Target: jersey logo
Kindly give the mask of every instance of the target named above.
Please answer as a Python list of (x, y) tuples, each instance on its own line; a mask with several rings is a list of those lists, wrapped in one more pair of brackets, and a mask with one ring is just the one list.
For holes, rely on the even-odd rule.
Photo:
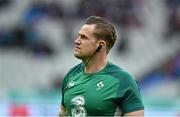
[(98, 82), (96, 86), (96, 90), (100, 90), (104, 87), (104, 83), (101, 81), (99, 82)]
[(82, 96), (78, 96), (74, 97), (71, 101), (71, 102), (74, 106), (74, 108), (72, 108), (71, 113), (73, 117), (84, 117), (88, 114), (86, 114), (86, 110), (84, 106), (85, 106), (85, 98)]
[(76, 85), (76, 82), (72, 81), (68, 84), (68, 88), (70, 88)]

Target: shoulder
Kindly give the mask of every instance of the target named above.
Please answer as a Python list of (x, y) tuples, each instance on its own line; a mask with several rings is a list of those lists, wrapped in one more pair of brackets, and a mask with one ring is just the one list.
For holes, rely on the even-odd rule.
[(65, 76), (63, 82), (63, 86), (67, 83), (70, 77), (82, 71), (83, 69), (83, 63), (79, 63), (81, 64), (78, 64), (75, 66), (71, 68), (70, 69)]
[(68, 76), (74, 75), (82, 71), (83, 69), (83, 63), (80, 63), (75, 66), (71, 68), (70, 69), (67, 73), (65, 77), (70, 77)]
[(107, 69), (107, 73), (113, 77), (120, 81), (123, 80), (124, 81), (128, 81), (135, 80), (132, 74), (127, 71), (124, 69), (120, 67), (119, 66), (112, 63), (109, 63), (109, 65)]

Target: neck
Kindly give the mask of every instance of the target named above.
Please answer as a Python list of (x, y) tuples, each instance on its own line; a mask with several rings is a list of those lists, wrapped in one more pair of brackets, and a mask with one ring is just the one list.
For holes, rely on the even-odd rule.
[[(95, 73), (101, 70), (106, 66), (107, 62), (107, 55), (97, 54), (94, 58), (93, 57), (91, 61), (90, 59), (90, 62), (85, 66), (84, 71), (84, 72), (89, 74), (94, 73)], [(84, 63), (85, 63), (89, 60), (85, 60)]]

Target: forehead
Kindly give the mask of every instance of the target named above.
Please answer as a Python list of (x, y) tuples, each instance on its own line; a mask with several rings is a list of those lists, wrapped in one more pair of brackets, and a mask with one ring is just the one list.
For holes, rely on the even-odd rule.
[(84, 24), (81, 28), (79, 32), (81, 34), (92, 34), (95, 28), (95, 24), (89, 24), (91, 25), (87, 24)]

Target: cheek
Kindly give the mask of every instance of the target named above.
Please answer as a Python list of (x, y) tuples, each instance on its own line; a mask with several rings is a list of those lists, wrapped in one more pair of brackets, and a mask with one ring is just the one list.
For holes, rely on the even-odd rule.
[(91, 42), (90, 41), (82, 43), (83, 48), (82, 52), (85, 54), (90, 54), (90, 55), (94, 53), (96, 49), (96, 43), (95, 42)]
[(89, 53), (89, 54), (95, 51), (95, 46), (93, 45), (89, 45), (85, 46), (86, 50), (85, 51)]

